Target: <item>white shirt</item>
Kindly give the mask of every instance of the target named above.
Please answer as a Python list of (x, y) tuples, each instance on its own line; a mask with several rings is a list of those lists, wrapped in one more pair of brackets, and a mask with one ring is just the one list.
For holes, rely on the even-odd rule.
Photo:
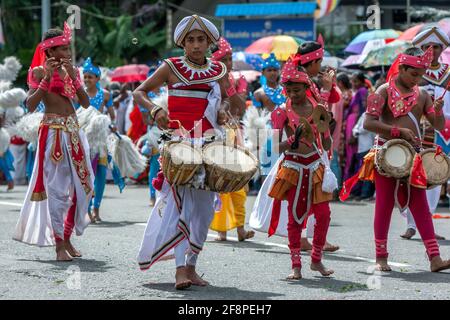
[(367, 151), (371, 149), (374, 143), (375, 135), (375, 133), (365, 130), (363, 126), (365, 118), (365, 113), (363, 113), (354, 127), (352, 131), (354, 137), (358, 138), (358, 153), (362, 153)]

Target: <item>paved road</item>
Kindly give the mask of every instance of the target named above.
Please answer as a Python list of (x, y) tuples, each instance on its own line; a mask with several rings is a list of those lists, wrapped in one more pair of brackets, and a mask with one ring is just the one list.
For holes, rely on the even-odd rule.
[[(269, 238), (264, 234), (258, 232), (254, 240), (243, 243), (237, 242), (236, 235), (231, 233), (229, 242), (219, 243), (214, 241), (213, 231), (199, 260), (199, 271), (212, 285), (206, 288), (193, 288), (188, 291), (179, 292), (173, 289), (174, 261), (167, 261), (156, 264), (150, 271), (142, 272), (138, 269), (135, 259), (149, 212), (146, 187), (130, 186), (121, 194), (112, 186), (108, 184), (102, 211), (103, 224), (90, 226), (83, 237), (75, 238), (74, 242), (84, 255), (83, 259), (68, 263), (55, 263), (53, 249), (32, 247), (10, 240), (26, 188), (18, 186), (12, 194), (0, 191), (0, 299), (237, 299), (450, 299), (450, 273), (436, 274), (429, 272), (424, 247), (417, 237), (410, 241), (401, 240), (399, 235), (404, 229), (405, 220), (396, 212), (392, 220), (390, 236), (390, 251), (395, 270), (391, 273), (379, 275), (372, 273), (370, 268), (374, 251), (372, 226), (373, 204), (368, 203), (332, 204), (332, 223), (329, 233), (330, 241), (340, 245), (342, 249), (337, 253), (325, 255), (324, 262), (337, 272), (332, 278), (321, 278), (307, 268), (309, 257), (304, 257), (303, 281), (290, 282), (283, 280), (290, 270), (290, 259), (285, 238), (275, 237)], [(437, 232), (450, 238), (450, 219), (435, 220)], [(450, 241), (440, 241), (443, 256), (450, 257)], [(251, 208), (254, 198), (248, 198), (247, 209)]]

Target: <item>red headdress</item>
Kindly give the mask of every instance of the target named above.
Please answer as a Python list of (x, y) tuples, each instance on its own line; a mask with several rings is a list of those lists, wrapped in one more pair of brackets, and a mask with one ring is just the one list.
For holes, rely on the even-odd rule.
[(218, 50), (212, 54), (211, 58), (216, 61), (219, 61), (227, 55), (232, 53), (232, 48), (230, 44), (225, 38), (221, 37), (217, 45), (218, 45)]
[(301, 54), (297, 53), (296, 56), (296, 60), (300, 62), (301, 66), (311, 61), (317, 60), (324, 57), (324, 42), (323, 38), (321, 34), (318, 35), (317, 41), (321, 46), (322, 47), (316, 50), (305, 54)]
[(402, 53), (396, 59), (389, 70), (387, 77), (388, 83), (390, 79), (399, 72), (399, 65), (405, 65), (410, 66), (415, 68), (419, 68), (428, 69), (433, 59), (433, 50), (430, 46), (424, 53), (423, 55), (419, 56), (413, 56)]
[(29, 69), (28, 74), (27, 82), (30, 88), (36, 89), (40, 85), (34, 78), (32, 72), (34, 68), (45, 65), (46, 58), (45, 51), (50, 48), (58, 46), (67, 45), (71, 43), (72, 35), (71, 30), (67, 22), (65, 22), (64, 25), (63, 35), (45, 40), (38, 44), (35, 50), (35, 52)]
[(309, 77), (306, 72), (303, 72), (298, 70), (298, 63), (299, 61), (297, 56), (291, 56), (285, 64), (282, 70), (281, 77), (281, 83), (283, 84), (288, 82), (292, 82), (309, 84), (311, 82), (310, 81)]

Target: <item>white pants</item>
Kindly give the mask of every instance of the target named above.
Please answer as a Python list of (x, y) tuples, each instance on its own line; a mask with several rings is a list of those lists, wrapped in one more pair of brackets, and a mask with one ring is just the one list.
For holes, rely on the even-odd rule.
[(27, 183), (26, 171), (27, 157), (27, 144), (19, 145), (10, 144), (9, 148), (14, 158), (14, 167), (15, 171), (11, 172), (14, 178), (14, 183), (18, 185), (26, 185)]
[[(203, 246), (208, 234), (209, 228), (215, 213), (214, 206), (215, 193), (186, 187), (179, 187), (175, 188), (176, 195), (165, 180), (162, 191), (158, 195), (155, 205), (148, 220), (138, 257), (138, 262), (142, 270), (147, 269), (157, 261), (166, 259), (174, 254), (177, 267), (188, 265), (195, 265), (198, 256), (198, 252), (202, 250)], [(180, 226), (184, 226), (185, 231), (187, 231), (189, 238), (185, 237), (185, 234), (180, 231)], [(178, 208), (181, 203), (181, 214)]]
[(75, 231), (77, 235), (81, 235), (90, 222), (87, 212), (88, 205), (92, 195), (94, 177), (91, 165), (89, 159), (89, 145), (84, 134), (80, 129), (79, 134), (85, 157), (87, 170), (90, 172), (89, 183), (91, 187), (91, 192), (87, 194), (84, 189), (75, 169), (69, 152), (70, 140), (69, 134), (65, 132), (61, 132), (61, 147), (63, 154), (62, 160), (56, 163), (51, 160), (52, 151), (56, 130), (49, 129), (46, 145), (44, 163), (44, 183), (47, 199), (40, 201), (31, 201), (31, 198), (37, 178), (39, 161), (39, 145), (37, 150), (36, 158), (30, 183), (20, 215), (13, 238), (24, 243), (41, 246), (50, 246), (55, 244), (55, 233), (59, 238), (64, 239), (64, 221), (72, 202), (72, 198), (75, 192), (77, 196), (75, 219)]

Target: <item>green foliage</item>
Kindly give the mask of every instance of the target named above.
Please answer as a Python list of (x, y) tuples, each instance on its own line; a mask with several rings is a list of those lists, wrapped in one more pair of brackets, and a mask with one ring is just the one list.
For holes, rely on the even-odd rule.
[[(108, 67), (115, 67), (123, 64), (125, 60), (129, 61), (134, 57), (148, 58), (148, 53), (154, 51), (162, 55), (165, 49), (165, 33), (164, 22), (165, 16), (163, 11), (155, 17), (150, 22), (146, 21), (142, 27), (138, 27), (136, 22), (132, 18), (143, 4), (148, 4), (157, 1), (141, 1), (136, 8), (132, 8), (133, 12), (124, 12), (121, 7), (121, 1), (80, 1), (79, 6), (83, 9), (96, 14), (115, 17), (119, 16), (117, 20), (102, 19), (82, 12), (81, 25), (81, 30), (77, 30), (75, 35), (76, 51), (76, 58), (91, 56), (95, 62)], [(36, 46), (41, 38), (41, 10), (39, 6), (42, 1), (30, 0), (1, 0), (2, 22), (6, 45), (0, 49), (0, 64), (6, 56), (15, 55), (23, 65), (17, 81), (18, 85), (25, 86), (27, 72)], [(63, 23), (68, 17), (65, 6), (52, 6), (52, 25), (62, 27)]]

